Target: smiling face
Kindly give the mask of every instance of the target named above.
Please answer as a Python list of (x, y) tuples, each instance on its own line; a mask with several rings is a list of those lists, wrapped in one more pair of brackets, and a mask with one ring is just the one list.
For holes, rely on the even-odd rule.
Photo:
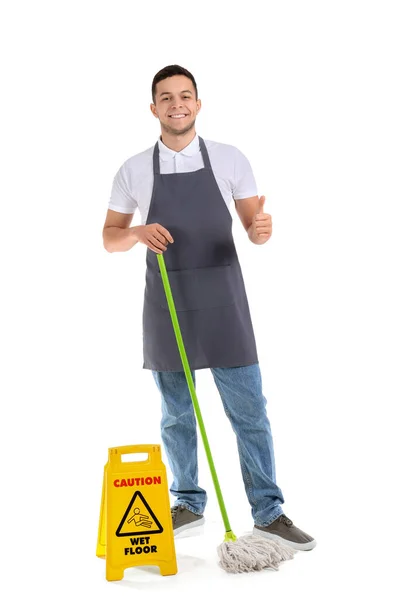
[(192, 81), (187, 77), (183, 75), (175, 75), (162, 80), (156, 84), (155, 103), (150, 106), (153, 115), (159, 119), (162, 131), (174, 135), (183, 135), (193, 128), (195, 123), (196, 117), (201, 107), (201, 101), (196, 99), (196, 93)]

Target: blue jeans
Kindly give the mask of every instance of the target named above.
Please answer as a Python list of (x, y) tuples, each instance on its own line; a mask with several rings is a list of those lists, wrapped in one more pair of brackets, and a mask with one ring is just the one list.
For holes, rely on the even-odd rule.
[[(236, 435), (239, 458), (245, 490), (250, 504), (254, 523), (258, 525), (268, 525), (283, 513), (281, 505), (284, 501), (281, 489), (276, 485), (274, 451), (270, 423), (266, 413), (266, 400), (263, 395), (260, 369), (258, 363), (249, 366), (229, 368), (210, 368), (220, 395), (225, 412)], [(184, 372), (151, 371), (161, 393), (162, 405), (161, 435), (173, 478), (170, 491), (176, 498), (175, 505), (183, 505), (197, 514), (203, 514), (207, 501), (207, 492), (198, 485), (197, 434), (195, 414)], [(195, 372), (191, 371), (194, 383), (195, 383)]]

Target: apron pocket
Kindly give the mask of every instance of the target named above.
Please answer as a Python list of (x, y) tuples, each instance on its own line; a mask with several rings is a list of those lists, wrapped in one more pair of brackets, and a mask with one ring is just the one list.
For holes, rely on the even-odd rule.
[[(176, 311), (198, 310), (232, 305), (234, 302), (233, 275), (231, 265), (191, 269), (169, 271), (168, 276)], [(157, 273), (157, 280), (159, 284), (161, 293), (160, 298), (162, 308), (169, 310), (162, 280), (160, 273)]]

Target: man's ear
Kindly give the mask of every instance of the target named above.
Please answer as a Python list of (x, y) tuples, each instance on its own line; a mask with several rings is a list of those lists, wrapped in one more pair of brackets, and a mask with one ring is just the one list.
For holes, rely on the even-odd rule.
[(158, 118), (157, 110), (155, 104), (151, 103), (150, 105), (150, 109), (153, 115), (157, 118)]
[(197, 113), (200, 112), (201, 106), (201, 100), (199, 100), (201, 99), (197, 100)]

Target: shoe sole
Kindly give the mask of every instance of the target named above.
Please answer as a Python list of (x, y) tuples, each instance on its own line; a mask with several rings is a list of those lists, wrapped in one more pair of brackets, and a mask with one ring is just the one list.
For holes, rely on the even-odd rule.
[(174, 537), (183, 532), (187, 530), (195, 528), (204, 524), (205, 520), (204, 516), (202, 518), (192, 522), (182, 525), (179, 527), (173, 530), (174, 534)]
[(296, 550), (305, 551), (311, 550), (317, 545), (315, 540), (305, 543), (299, 543), (290, 541), (283, 538), (277, 535), (254, 528), (253, 531), (253, 535), (255, 535), (273, 540), (286, 545)]

